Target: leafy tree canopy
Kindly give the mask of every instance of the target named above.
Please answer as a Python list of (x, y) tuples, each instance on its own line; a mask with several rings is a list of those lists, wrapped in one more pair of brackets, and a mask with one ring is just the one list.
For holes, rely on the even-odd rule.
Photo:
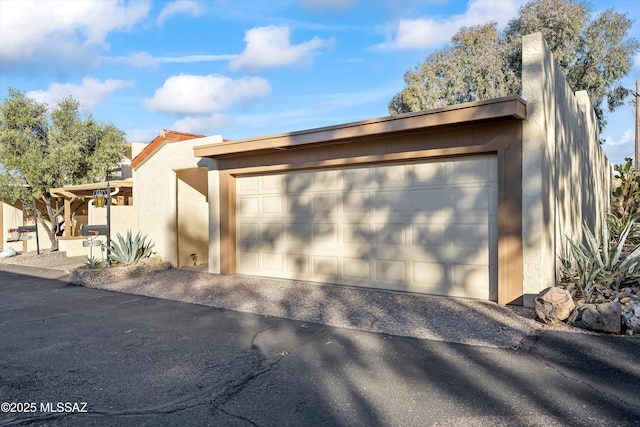
[(107, 169), (120, 164), (125, 153), (124, 133), (113, 125), (96, 122), (91, 116), (81, 117), (78, 102), (72, 98), (63, 99), (50, 112), (45, 104), (39, 103), (15, 89), (9, 88), (8, 95), (0, 105), (0, 200), (13, 202), (19, 199), (28, 200), (40, 199), (47, 206), (47, 216), (52, 219), (51, 226), (42, 222), (49, 233), (55, 249), (58, 245), (54, 240), (60, 226), (59, 219), (63, 209), (54, 211), (48, 190), (52, 188), (103, 180)]
[(621, 86), (619, 82), (631, 69), (633, 56), (640, 48), (638, 41), (627, 36), (633, 22), (627, 16), (609, 9), (594, 16), (586, 3), (573, 0), (532, 0), (521, 8), (518, 17), (510, 21), (501, 33), (495, 22), (472, 27), (464, 27), (454, 36), (449, 44), (427, 57), (424, 63), (407, 72), (404, 77), (406, 87), (391, 100), (389, 107), (391, 114), (396, 114), (521, 93), (521, 36), (536, 32), (541, 32), (573, 91), (586, 90), (598, 117), (601, 131), (606, 124), (605, 104), (609, 112), (620, 106), (631, 91)]

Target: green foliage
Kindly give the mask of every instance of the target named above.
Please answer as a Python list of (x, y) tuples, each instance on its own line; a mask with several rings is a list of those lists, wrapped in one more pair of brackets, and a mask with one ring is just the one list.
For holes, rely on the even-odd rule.
[(459, 103), (521, 93), (521, 36), (536, 32), (541, 32), (573, 91), (586, 90), (598, 117), (601, 129), (606, 125), (605, 104), (610, 112), (621, 105), (630, 91), (619, 85), (620, 80), (631, 70), (633, 56), (640, 48), (637, 40), (627, 36), (633, 22), (626, 15), (610, 10), (605, 10), (592, 17), (591, 11), (586, 3), (573, 0), (531, 0), (520, 9), (519, 16), (509, 22), (503, 31), (499, 32), (494, 23), (461, 29), (452, 39), (451, 43), (428, 57), (423, 64), (406, 73), (404, 77), (406, 87), (391, 100), (389, 107), (391, 114), (395, 114), (432, 108)]
[(97, 123), (91, 116), (81, 117), (79, 111), (79, 103), (72, 98), (63, 99), (48, 114), (46, 105), (37, 102), (14, 89), (9, 89), (9, 95), (0, 106), (0, 162), (3, 166), (6, 175), (10, 175), (19, 185), (28, 184), (33, 190), (35, 197), (41, 197), (48, 189), (68, 185), (85, 183), (103, 179), (106, 168), (116, 166), (122, 161), (125, 152), (124, 133), (109, 124)]
[(63, 99), (49, 111), (46, 106), (26, 96), (17, 89), (8, 88), (8, 96), (0, 105), (0, 199), (11, 203), (19, 199), (41, 199), (46, 205), (47, 215), (51, 220), (51, 228), (46, 222), (40, 221), (48, 232), (53, 248), (57, 248), (56, 235), (59, 231), (64, 208), (55, 209), (47, 190), (52, 188), (103, 180), (107, 169), (120, 164), (125, 152), (124, 133), (110, 124), (97, 123), (91, 116), (81, 117), (78, 102), (71, 98)]
[(16, 178), (12, 176), (8, 171), (3, 173), (0, 165), (0, 201), (7, 201), (11, 203), (17, 200), (29, 200), (30, 197), (28, 189), (21, 185), (18, 185)]
[(586, 245), (572, 240), (567, 237), (568, 253), (561, 257), (561, 271), (563, 275), (563, 281), (570, 283), (568, 287), (573, 295), (588, 300), (597, 284), (601, 283), (612, 289), (617, 289), (624, 278), (634, 273), (636, 268), (640, 262), (640, 246), (622, 259), (622, 251), (628, 237), (635, 225), (633, 221), (628, 221), (617, 240), (611, 239), (610, 231), (608, 224), (602, 227), (601, 243), (600, 244), (585, 223), (582, 228), (585, 237)]
[(566, 287), (574, 297), (588, 299), (591, 295), (597, 283), (598, 276), (603, 269), (597, 266), (594, 258), (590, 256), (585, 248), (575, 244), (570, 244), (568, 254), (561, 258), (561, 263), (562, 281), (570, 284)]
[(119, 232), (117, 235), (117, 241), (112, 240), (110, 249), (111, 253), (110, 256), (111, 260), (117, 263), (125, 265), (132, 265), (137, 263), (144, 259), (151, 257), (153, 254), (153, 244), (151, 241), (147, 241), (147, 236), (142, 234), (139, 232), (134, 236), (132, 236), (131, 230), (128, 230), (125, 238)]
[(615, 242), (619, 242), (622, 235), (629, 221), (631, 221), (633, 224), (626, 238), (626, 244), (632, 245), (636, 245), (640, 244), (640, 231), (637, 222), (637, 217), (622, 217), (610, 211), (607, 216), (607, 221), (611, 235), (611, 239)]
[(507, 53), (507, 45), (503, 42), (496, 28), (496, 23), (461, 29), (452, 39), (451, 45), (435, 52), (420, 66), (413, 72), (407, 72), (404, 77), (407, 87), (392, 99), (388, 109), (393, 113), (416, 111), (428, 108), (435, 108), (454, 104), (498, 97), (510, 93), (515, 83), (515, 75), (506, 67), (503, 59)]
[(640, 214), (640, 176), (633, 167), (631, 158), (625, 158), (625, 165), (614, 165), (614, 169), (617, 174), (613, 181), (614, 188), (612, 192), (612, 211), (621, 218), (626, 219), (636, 217)]
[(104, 261), (96, 257), (87, 257), (87, 262), (84, 264), (88, 267), (93, 269), (102, 267)]

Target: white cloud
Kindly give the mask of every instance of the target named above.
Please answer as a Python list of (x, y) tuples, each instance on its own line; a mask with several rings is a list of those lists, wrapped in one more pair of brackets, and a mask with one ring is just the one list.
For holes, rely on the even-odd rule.
[(615, 141), (611, 135), (607, 135), (605, 138), (605, 145), (613, 147), (623, 145), (629, 143), (634, 140), (635, 136), (633, 129), (627, 129), (619, 140)]
[(639, 70), (640, 72), (640, 52), (636, 54), (634, 60), (634, 64), (635, 68)]
[(153, 97), (144, 101), (147, 110), (183, 114), (203, 114), (224, 111), (230, 108), (232, 104), (249, 100), (262, 98), (268, 95), (270, 91), (270, 85), (265, 79), (258, 77), (244, 77), (236, 80), (220, 75), (209, 75), (205, 76), (181, 74), (177, 76), (173, 76), (166, 80), (162, 87), (156, 90)]
[(136, 68), (154, 68), (159, 66), (160, 62), (149, 53), (147, 52), (142, 51), (133, 53), (129, 56), (111, 57), (104, 58), (105, 60), (117, 63), (122, 63), (130, 65)]
[(173, 124), (172, 129), (181, 132), (185, 132), (199, 134), (210, 134), (219, 133), (220, 129), (233, 125), (235, 122), (231, 116), (224, 114), (214, 113), (209, 116), (191, 116), (178, 120)]
[(116, 63), (121, 63), (130, 65), (137, 68), (151, 68), (159, 66), (162, 63), (195, 63), (206, 62), (227, 61), (237, 57), (237, 55), (233, 54), (209, 55), (189, 55), (170, 57), (154, 57), (148, 52), (140, 51), (142, 52), (135, 52), (129, 56), (107, 57), (106, 60)]
[(235, 54), (221, 54), (219, 55), (188, 55), (176, 57), (159, 57), (155, 59), (158, 61), (164, 63), (188, 63), (205, 62), (226, 61), (231, 60), (239, 56)]
[(103, 82), (90, 77), (85, 77), (80, 85), (56, 83), (51, 84), (47, 90), (31, 91), (26, 93), (27, 96), (32, 98), (39, 102), (47, 103), (52, 108), (61, 100), (71, 96), (77, 100), (80, 104), (79, 109), (84, 112), (88, 112), (92, 111), (94, 107), (101, 103), (105, 97), (114, 91), (131, 85), (130, 83), (121, 80), (109, 79)]
[(205, 7), (196, 1), (192, 0), (180, 0), (167, 4), (163, 9), (159, 15), (157, 19), (158, 25), (162, 25), (171, 17), (180, 14), (187, 14), (193, 16), (198, 16), (202, 15), (205, 11)]
[(137, 142), (148, 143), (157, 137), (159, 133), (159, 129), (131, 129), (126, 131), (126, 140), (129, 142)]
[(341, 10), (345, 10), (353, 6), (358, 0), (300, 0), (300, 3), (305, 7), (311, 10), (324, 12), (329, 11)]
[(316, 37), (306, 42), (296, 45), (292, 45), (290, 41), (290, 31), (289, 27), (268, 26), (250, 29), (245, 34), (246, 47), (240, 56), (230, 61), (230, 66), (231, 70), (242, 69), (257, 70), (294, 64), (321, 47), (329, 46), (330, 42)]
[(468, 2), (467, 9), (463, 14), (454, 15), (447, 19), (431, 18), (401, 19), (390, 28), (392, 40), (377, 47), (385, 49), (422, 49), (439, 45), (449, 40), (461, 27), (484, 24), (493, 21), (497, 21), (499, 28), (503, 26), (511, 19), (517, 16), (518, 9), (524, 0), (472, 0)]
[(111, 31), (118, 30), (127, 31), (146, 16), (150, 8), (150, 0), (125, 2), (113, 0), (50, 0), (46, 1), (36, 0), (24, 0), (20, 1), (0, 1), (0, 60), (6, 68), (8, 64), (30, 64), (37, 63), (41, 67), (46, 60), (73, 61), (83, 61), (97, 48), (106, 48), (106, 38)]

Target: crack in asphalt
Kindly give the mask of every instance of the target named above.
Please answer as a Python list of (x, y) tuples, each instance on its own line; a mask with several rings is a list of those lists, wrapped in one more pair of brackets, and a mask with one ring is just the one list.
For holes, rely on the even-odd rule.
[(247, 422), (253, 426), (259, 427), (259, 424), (245, 417), (231, 413), (219, 407), (218, 406), (217, 410), (232, 418), (239, 419)]
[(273, 361), (269, 362), (267, 357), (261, 352), (255, 342), (261, 334), (281, 324), (283, 319), (255, 333), (252, 339), (251, 346), (253, 353), (256, 357), (256, 363), (254, 372), (248, 372), (243, 376), (230, 385), (227, 389), (217, 395), (211, 402), (212, 412), (219, 410), (227, 415), (235, 417), (248, 422), (254, 425), (258, 425), (253, 421), (244, 417), (236, 415), (224, 410), (222, 406), (229, 402), (230, 399), (244, 390), (247, 385), (264, 374), (270, 371), (286, 357), (290, 355), (326, 334), (327, 328), (322, 328), (317, 332), (297, 346), (278, 354)]
[[(254, 426), (260, 425), (248, 418), (230, 412), (222, 408), (231, 398), (244, 390), (247, 385), (264, 374), (270, 371), (286, 357), (326, 334), (327, 328), (321, 329), (297, 346), (278, 354), (272, 361), (264, 355), (255, 342), (261, 334), (283, 323), (286, 320), (280, 320), (254, 333), (250, 344), (251, 353), (249, 357), (253, 358), (252, 368), (225, 384), (212, 386), (204, 389), (197, 393), (182, 397), (166, 403), (145, 408), (133, 408), (125, 410), (113, 410), (99, 409), (86, 413), (82, 413), (82, 417), (121, 417), (126, 418), (140, 416), (167, 414), (209, 405), (213, 414), (218, 411), (230, 417), (244, 421)], [(50, 420), (69, 415), (65, 413), (58, 413), (27, 417), (15, 418), (7, 420), (0, 420), (0, 426), (11, 425), (25, 425)], [(213, 391), (223, 389), (217, 393)]]

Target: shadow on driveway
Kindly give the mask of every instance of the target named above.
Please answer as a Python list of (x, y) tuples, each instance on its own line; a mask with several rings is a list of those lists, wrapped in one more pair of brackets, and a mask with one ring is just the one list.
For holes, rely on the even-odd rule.
[[(73, 286), (62, 280), (12, 272), (0, 267), (0, 402), (36, 403), (36, 412), (0, 412), (0, 425), (43, 424), (54, 426), (89, 425), (137, 426), (142, 425), (318, 426), (499, 425), (636, 425), (640, 417), (640, 342), (637, 338), (596, 336), (547, 332), (517, 351), (395, 336), (225, 310), (205, 306)], [(87, 403), (87, 413), (46, 412), (48, 402)]]

